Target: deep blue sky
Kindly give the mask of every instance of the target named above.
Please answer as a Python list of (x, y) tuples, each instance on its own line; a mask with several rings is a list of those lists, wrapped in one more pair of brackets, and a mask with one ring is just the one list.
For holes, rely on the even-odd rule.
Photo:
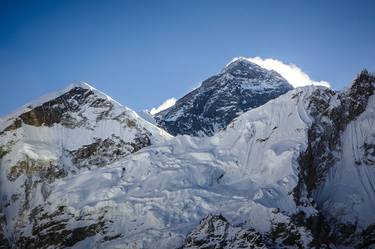
[(136, 110), (157, 106), (170, 97), (180, 97), (210, 75), (217, 73), (228, 61), (237, 56), (251, 57), (256, 56), (275, 58), (289, 63), (295, 63), (314, 79), (330, 81), (334, 89), (342, 89), (363, 67), (375, 72), (375, 1), (279, 1), (239, 1), (235, 0), (221, 1), (196, 0), (190, 1), (77, 1), (8, 1), (0, 0), (0, 115), (4, 115), (36, 97), (61, 88), (74, 81), (86, 81), (126, 105)]

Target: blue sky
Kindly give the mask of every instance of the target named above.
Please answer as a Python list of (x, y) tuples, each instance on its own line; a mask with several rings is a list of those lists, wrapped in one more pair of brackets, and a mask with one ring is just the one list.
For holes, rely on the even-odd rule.
[(276, 0), (256, 1), (217, 1), (202, 0), (180, 1), (68, 1), (10, 1), (0, 0), (0, 116), (41, 95), (63, 88), (71, 82), (85, 81), (127, 106), (136, 110), (155, 107), (170, 97), (180, 97), (211, 75), (217, 73), (235, 56), (272, 58), (297, 65), (313, 79), (329, 81), (334, 89), (341, 89), (350, 82), (361, 69), (365, 68), (375, 72), (375, 1), (280, 1)]

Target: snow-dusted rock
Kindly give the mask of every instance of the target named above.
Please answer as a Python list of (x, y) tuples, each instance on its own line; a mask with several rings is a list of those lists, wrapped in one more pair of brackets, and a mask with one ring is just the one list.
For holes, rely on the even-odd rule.
[(177, 101), (175, 105), (155, 115), (156, 122), (163, 128), (173, 135), (177, 135), (186, 134), (196, 136), (212, 135), (216, 132), (226, 127), (234, 118), (250, 109), (260, 106), (292, 89), (292, 86), (280, 75), (275, 71), (265, 69), (243, 58), (239, 58), (230, 63), (217, 75), (213, 76), (202, 82), (201, 86), (186, 95)]
[(209, 215), (201, 221), (198, 227), (191, 233), (187, 236), (186, 240), (186, 244), (180, 249), (193, 249), (216, 248), (230, 249), (245, 248), (263, 249), (268, 248), (266, 245), (264, 236), (253, 229), (244, 229), (240, 227), (233, 227), (223, 216), (219, 215)]
[(139, 117), (135, 112), (121, 105), (104, 94), (84, 83), (73, 84), (61, 91), (50, 94), (25, 106), (16, 112), (5, 117), (0, 125), (0, 209), (2, 230), (1, 237), (5, 233), (6, 237), (17, 240), (30, 222), (33, 209), (39, 205), (43, 205), (52, 191), (55, 180), (90, 169), (103, 167), (120, 159), (146, 146), (164, 141), (172, 137), (169, 134)]

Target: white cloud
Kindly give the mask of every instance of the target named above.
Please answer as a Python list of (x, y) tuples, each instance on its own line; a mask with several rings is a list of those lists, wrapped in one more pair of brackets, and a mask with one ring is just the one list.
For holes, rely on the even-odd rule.
[(269, 70), (274, 70), (282, 76), (291, 84), (295, 87), (299, 87), (309, 85), (320, 85), (330, 87), (330, 83), (322, 80), (318, 81), (311, 79), (306, 73), (302, 71), (302, 69), (297, 66), (293, 64), (287, 64), (279, 60), (268, 58), (255, 57), (253, 58), (246, 58), (251, 62), (257, 64), (262, 67)]
[(151, 115), (153, 115), (170, 107), (174, 105), (175, 105), (175, 104), (177, 100), (174, 98), (170, 98), (163, 102), (160, 106), (156, 108), (152, 108), (150, 112)]

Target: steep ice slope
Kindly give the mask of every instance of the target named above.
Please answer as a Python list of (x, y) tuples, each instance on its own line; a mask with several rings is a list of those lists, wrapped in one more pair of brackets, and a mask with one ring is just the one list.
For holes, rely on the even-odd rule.
[[(280, 224), (288, 224), (293, 221), (288, 216), (302, 209), (308, 214), (312, 214), (316, 211), (311, 207), (296, 207), (292, 192), (298, 181), (298, 168), (297, 159), (300, 153), (306, 149), (307, 138), (306, 132), (311, 121), (306, 112), (308, 97), (316, 87), (308, 87), (292, 91), (261, 107), (243, 114), (224, 131), (212, 137), (198, 138), (187, 136), (179, 136), (162, 144), (145, 148), (109, 167), (90, 171), (60, 179), (51, 186), (51, 192), (43, 209), (36, 211), (29, 226), (23, 229), (22, 245), (37, 246), (49, 244), (59, 247), (70, 246), (77, 248), (93, 247), (104, 248), (174, 248), (182, 244), (186, 235), (197, 225), (202, 218), (211, 213), (221, 213), (233, 224), (241, 224), (243, 228), (255, 229), (260, 233), (270, 233)], [(310, 234), (302, 227), (294, 227), (294, 231), (301, 236), (299, 242), (303, 245), (311, 240)], [(51, 241), (51, 233), (55, 239)], [(82, 235), (77, 237), (77, 231)]]
[(358, 225), (364, 228), (371, 224), (375, 223), (375, 215), (370, 215), (375, 209), (375, 154), (374, 150), (375, 138), (375, 99), (373, 95), (369, 100), (368, 107), (357, 119), (349, 123), (340, 138), (342, 147), (341, 153), (339, 155), (340, 160), (329, 170), (327, 179), (318, 194), (319, 200), (325, 211), (338, 219), (353, 224), (358, 221)]
[(363, 241), (361, 246), (375, 245), (375, 166), (375, 97), (370, 96), (367, 109), (356, 119), (349, 123), (340, 137), (340, 141), (341, 149), (337, 155), (337, 159), (332, 167), (328, 170), (326, 179), (323, 184), (319, 187), (315, 194), (315, 198), (323, 213), (333, 228), (338, 233), (338, 237), (347, 245), (353, 245), (353, 241)]
[(10, 238), (20, 236), (17, 232), (27, 225), (33, 208), (38, 204), (43, 204), (51, 191), (51, 184), (57, 179), (88, 169), (102, 167), (144, 147), (167, 140), (172, 137), (162, 130), (140, 118), (136, 113), (127, 108), (122, 106), (104, 94), (84, 83), (73, 84), (61, 91), (46, 96), (29, 104), (12, 114), (4, 118), (0, 126), (0, 209), (2, 230), (1, 235)]
[(202, 82), (201, 86), (186, 95), (177, 101), (175, 105), (165, 110), (158, 113), (154, 116), (157, 123), (162, 127), (173, 135), (182, 134), (186, 134), (196, 136), (212, 135), (216, 132), (226, 127), (235, 117), (248, 110), (262, 105), (268, 101), (277, 97), (292, 89), (292, 87), (283, 77), (273, 70), (267, 70), (243, 58), (238, 58), (227, 65), (220, 74), (213, 76)]

